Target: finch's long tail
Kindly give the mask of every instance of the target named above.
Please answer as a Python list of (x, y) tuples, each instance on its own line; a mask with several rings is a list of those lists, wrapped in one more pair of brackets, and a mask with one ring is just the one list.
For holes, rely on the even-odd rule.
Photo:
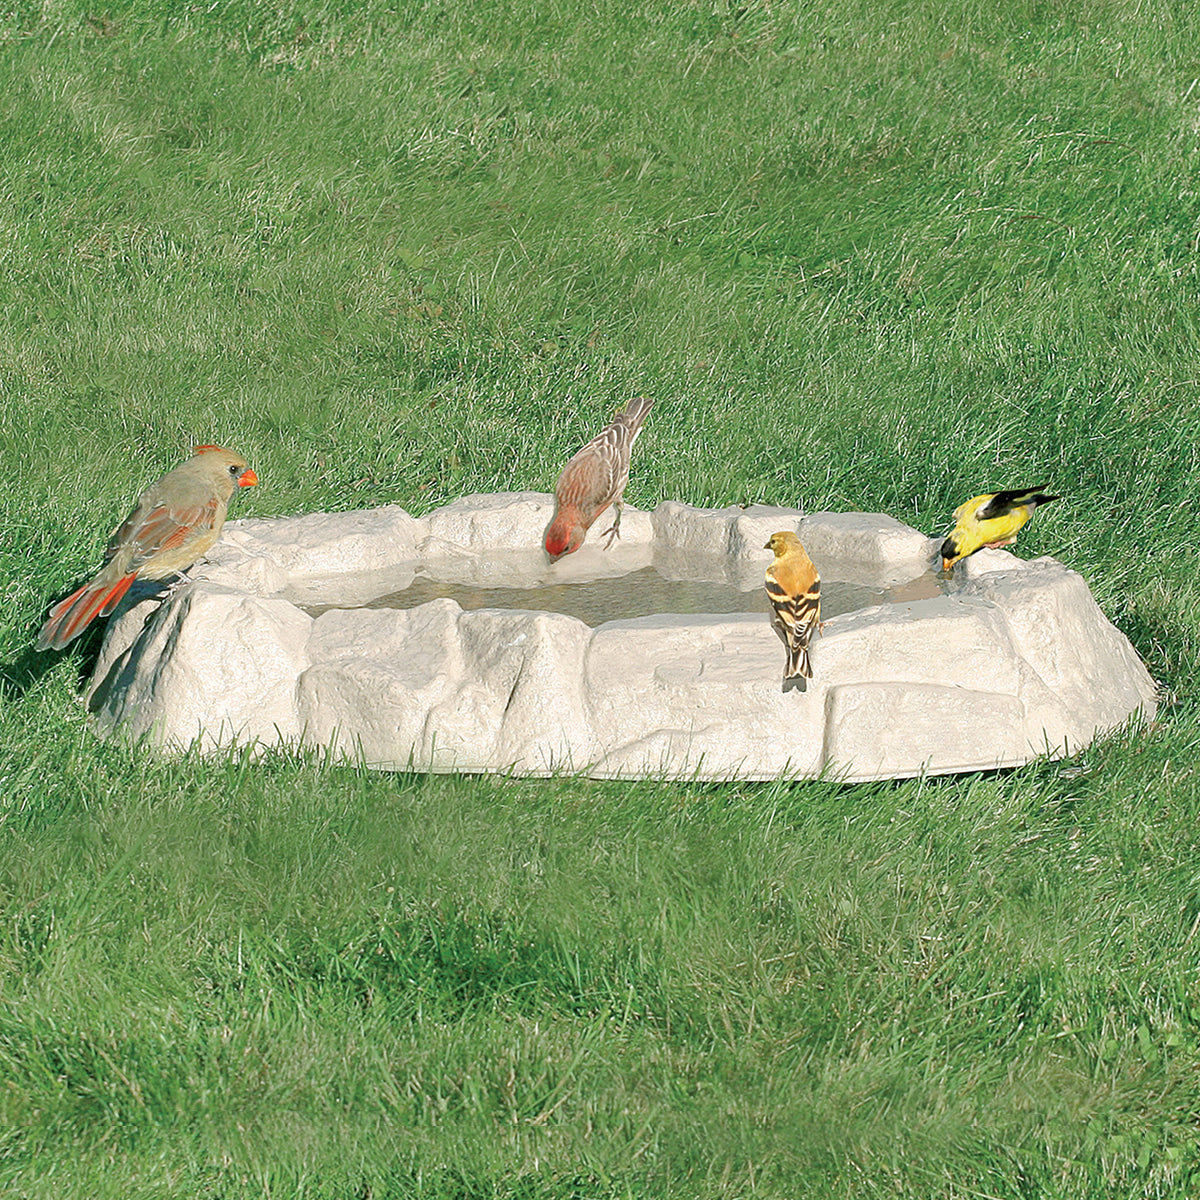
[(640, 396), (630, 400), (624, 409), (615, 419), (630, 429), (631, 433), (635, 436), (644, 422), (654, 402), (651, 398)]
[(108, 580), (91, 580), (52, 608), (35, 645), (38, 650), (63, 648), (82, 632), (94, 618), (110, 614), (136, 578), (136, 572), (120, 577), (115, 584)]

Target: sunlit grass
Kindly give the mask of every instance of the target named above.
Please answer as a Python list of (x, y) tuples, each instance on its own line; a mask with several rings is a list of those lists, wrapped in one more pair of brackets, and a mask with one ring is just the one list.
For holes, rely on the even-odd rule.
[[(1194, 30), (1166, 5), (990, 5), (684, 5), (266, 6), (231, 2), (209, 8), (13, 6), (0, 22), (0, 444), (5, 462), (0, 617), (0, 1180), (12, 1195), (245, 1197), (1052, 1196), (1186, 1195), (1196, 1182), (1200, 995), (1196, 987), (1198, 561), (1189, 517), (1198, 485)], [(54, 658), (29, 649), (48, 602), (90, 568), (139, 489), (199, 440), (242, 449), (262, 479), (233, 516), (399, 504), (417, 515), (467, 492), (550, 488), (563, 459), (635, 392), (656, 397), (626, 496), (633, 505), (771, 503), (886, 512), (934, 534), (961, 499), (989, 487), (1048, 483), (1064, 496), (1021, 534), (1021, 555), (1054, 554), (1079, 572), (1164, 685), (1157, 723), (1118, 735), (1066, 764), (901, 784), (677, 784), (381, 775), (293, 753), (169, 759), (93, 739), (77, 697), (85, 649)]]

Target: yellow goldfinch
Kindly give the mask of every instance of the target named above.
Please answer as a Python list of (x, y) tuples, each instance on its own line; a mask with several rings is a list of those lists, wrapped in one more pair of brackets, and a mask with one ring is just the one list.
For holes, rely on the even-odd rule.
[(1037, 507), (1059, 498), (1042, 492), (1042, 484), (1030, 489), (1001, 491), (974, 497), (955, 509), (956, 526), (940, 548), (943, 570), (949, 570), (955, 563), (982, 548), (1000, 548), (1014, 543), (1018, 532), (1028, 521)]
[(804, 680), (813, 677), (808, 647), (812, 634), (820, 628), (820, 584), (817, 570), (796, 534), (789, 531), (773, 533), (764, 548), (773, 550), (775, 558), (765, 571), (765, 587), (773, 608), (772, 623), (788, 650), (783, 683), (799, 677), (803, 691)]

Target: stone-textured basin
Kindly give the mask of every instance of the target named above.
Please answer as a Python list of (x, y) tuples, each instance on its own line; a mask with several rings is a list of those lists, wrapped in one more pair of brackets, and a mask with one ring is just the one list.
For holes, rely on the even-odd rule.
[[(665, 501), (651, 514), (626, 507), (621, 540), (605, 553), (596, 539), (552, 566), (539, 548), (554, 500), (539, 492), (467, 497), (417, 520), (398, 508), (233, 522), (196, 582), (161, 602), (135, 602), (112, 618), (88, 696), (99, 729), (147, 738), (165, 747), (306, 743), (339, 751), (381, 768), (757, 779), (827, 773), (856, 780), (993, 768), (1072, 753), (1102, 732), (1155, 711), (1155, 685), (1124, 636), (1107, 621), (1080, 576), (1050, 557), (1027, 563), (1004, 551), (982, 551), (958, 567), (945, 595), (927, 586), (939, 541), (878, 514), (812, 514), (767, 506), (705, 510)], [(488, 608), (466, 611), (449, 598), (406, 609), (358, 607), (409, 586), (418, 575), (479, 587), (508, 588), (621, 575), (652, 565), (673, 580), (724, 579), (742, 589), (761, 586), (768, 535), (785, 527), (799, 532), (824, 579), (892, 590), (893, 601), (833, 616), (813, 648), (814, 677), (804, 692), (782, 689), (783, 649), (765, 614), (656, 615), (589, 626), (560, 612)]]

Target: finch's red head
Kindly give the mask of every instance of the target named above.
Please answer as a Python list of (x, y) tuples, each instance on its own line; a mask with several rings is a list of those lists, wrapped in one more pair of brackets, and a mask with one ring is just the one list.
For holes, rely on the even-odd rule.
[(586, 531), (578, 522), (572, 523), (556, 515), (546, 532), (544, 543), (545, 550), (552, 562), (577, 550), (583, 543)]

